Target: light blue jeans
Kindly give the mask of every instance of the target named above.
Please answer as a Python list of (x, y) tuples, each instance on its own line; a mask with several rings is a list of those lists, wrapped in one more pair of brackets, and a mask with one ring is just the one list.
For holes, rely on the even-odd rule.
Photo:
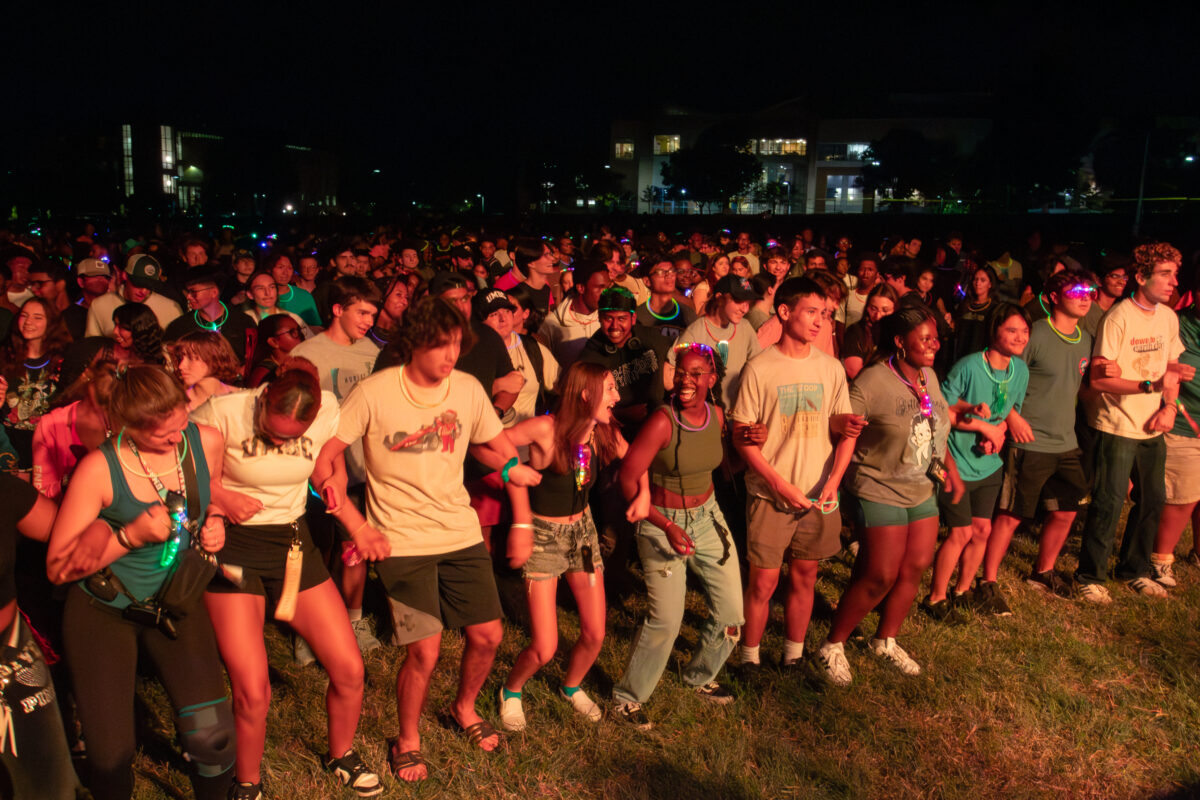
[(687, 568), (691, 567), (701, 579), (707, 592), (710, 615), (703, 626), (696, 649), (682, 676), (687, 685), (699, 687), (713, 680), (738, 642), (743, 619), (743, 602), (739, 563), (734, 542), (714, 497), (710, 497), (704, 505), (690, 509), (656, 508), (660, 513), (686, 530), (696, 546), (692, 556), (681, 556), (673, 550), (664, 531), (646, 521), (640, 522), (637, 534), (638, 549), (644, 570), (650, 608), (649, 615), (633, 640), (628, 666), (613, 692), (615, 702), (647, 702), (668, 662), (682, 622), (685, 604)]

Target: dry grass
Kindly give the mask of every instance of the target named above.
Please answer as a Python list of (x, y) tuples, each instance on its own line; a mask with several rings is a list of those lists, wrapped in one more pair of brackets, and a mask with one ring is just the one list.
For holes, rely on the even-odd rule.
[[(691, 693), (677, 679), (704, 605), (693, 596), (675, 658), (647, 709), (656, 727), (643, 735), (607, 721), (595, 727), (579, 721), (555, 695), (563, 664), (555, 661), (526, 687), (527, 733), (510, 736), (502, 753), (485, 755), (437, 724), (434, 716), (452, 698), (461, 638), (447, 634), (443, 662), (432, 688), (423, 735), (432, 778), (411, 788), (385, 777), (387, 797), (607, 798), (756, 798), (895, 797), (931, 798), (1028, 797), (1079, 798), (1188, 797), (1200, 794), (1198, 628), (1200, 617), (1200, 571), (1178, 566), (1180, 586), (1166, 602), (1146, 599), (1114, 586), (1114, 605), (1101, 607), (1044, 598), (1022, 583), (1037, 545), (1018, 535), (1000, 580), (1015, 612), (1012, 618), (975, 619), (962, 627), (944, 627), (916, 613), (906, 624), (901, 641), (926, 669), (914, 680), (878, 664), (860, 643), (847, 648), (856, 683), (848, 690), (829, 689), (816, 680), (774, 675), (761, 687), (739, 687), (739, 702), (717, 709)], [(323, 672), (291, 664), (285, 635), (268, 631), (274, 685), (265, 768), (267, 796), (295, 800), (350, 796), (321, 771), (319, 759), (324, 750)], [(161, 692), (149, 681), (142, 693), (149, 709), (145, 754), (139, 758), (138, 799), (185, 796), (180, 760), (169, 751), (170, 723)], [(395, 734), (393, 681), (402, 651), (389, 646), (367, 657), (369, 683), (358, 745), (367, 762), (383, 771), (386, 761), (385, 738)], [(584, 685), (595, 697), (606, 698), (620, 670), (645, 602), (639, 596), (609, 610), (609, 636), (597, 667)], [(481, 712), (494, 718), (497, 686), (525, 640), (519, 626), (510, 623), (496, 666), (480, 701)], [(850, 572), (837, 560), (823, 569), (817, 591), (835, 602)], [(762, 649), (773, 659), (781, 649), (778, 607)], [(578, 625), (569, 603), (560, 613), (563, 642), (570, 644)], [(810, 646), (822, 639), (829, 622), (819, 609), (808, 636)], [(1062, 567), (1073, 569), (1077, 540), (1072, 539)]]

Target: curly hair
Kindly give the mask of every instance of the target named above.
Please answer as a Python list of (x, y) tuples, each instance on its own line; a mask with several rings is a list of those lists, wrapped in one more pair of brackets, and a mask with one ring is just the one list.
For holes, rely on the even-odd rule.
[(171, 347), (172, 360), (177, 366), (182, 356), (201, 361), (208, 366), (210, 376), (217, 378), (221, 382), (233, 384), (239, 383), (242, 376), (241, 366), (230, 344), (221, 334), (209, 331), (193, 331), (179, 338)]
[(440, 297), (426, 296), (408, 308), (405, 317), (405, 324), (385, 350), (386, 356), (381, 354), (379, 368), (385, 365), (406, 364), (411, 360), (413, 352), (420, 349), (436, 347), (449, 341), (455, 329), (460, 330), (462, 335), (461, 350), (466, 353), (475, 344), (475, 336), (468, 321), (456, 307)]
[(1178, 267), (1182, 265), (1182, 256), (1180, 251), (1168, 243), (1164, 242), (1157, 242), (1138, 246), (1133, 252), (1134, 262), (1132, 266), (1138, 275), (1145, 279), (1150, 277), (1156, 265), (1165, 262), (1171, 263)]
[(126, 303), (114, 309), (112, 316), (114, 324), (130, 331), (132, 336), (132, 350), (142, 362), (162, 366), (166, 365), (163, 350), (163, 331), (152, 309), (141, 303)]

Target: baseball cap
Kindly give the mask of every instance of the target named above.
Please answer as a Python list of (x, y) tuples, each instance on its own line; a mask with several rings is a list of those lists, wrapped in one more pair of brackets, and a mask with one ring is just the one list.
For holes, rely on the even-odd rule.
[(129, 257), (126, 263), (125, 272), (130, 282), (135, 286), (142, 288), (153, 289), (163, 281), (163, 274), (161, 265), (153, 256), (142, 254), (136, 254)]
[(86, 258), (79, 261), (75, 268), (76, 277), (93, 277), (98, 276), (111, 277), (111, 270), (109, 264), (97, 258)]
[(437, 296), (449, 290), (461, 288), (468, 288), (469, 284), (467, 277), (460, 272), (443, 271), (435, 274), (430, 280), (428, 286), (428, 294), (432, 296)]
[(753, 302), (761, 298), (745, 277), (738, 276), (731, 273), (720, 279), (713, 290), (715, 294), (725, 294), (740, 302), (748, 301)]
[(474, 297), (472, 303), (473, 314), (475, 318), (482, 321), (497, 310), (507, 309), (511, 311), (515, 308), (502, 290), (494, 289), (487, 292), (478, 292)]

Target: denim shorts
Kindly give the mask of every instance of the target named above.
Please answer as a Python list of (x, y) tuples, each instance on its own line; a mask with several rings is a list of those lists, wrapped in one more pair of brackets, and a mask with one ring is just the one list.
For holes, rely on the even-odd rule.
[(523, 578), (534, 580), (556, 578), (567, 572), (603, 572), (598, 535), (590, 509), (585, 509), (581, 517), (574, 522), (566, 523), (549, 521), (533, 515), (534, 537), (532, 554), (522, 568)]

